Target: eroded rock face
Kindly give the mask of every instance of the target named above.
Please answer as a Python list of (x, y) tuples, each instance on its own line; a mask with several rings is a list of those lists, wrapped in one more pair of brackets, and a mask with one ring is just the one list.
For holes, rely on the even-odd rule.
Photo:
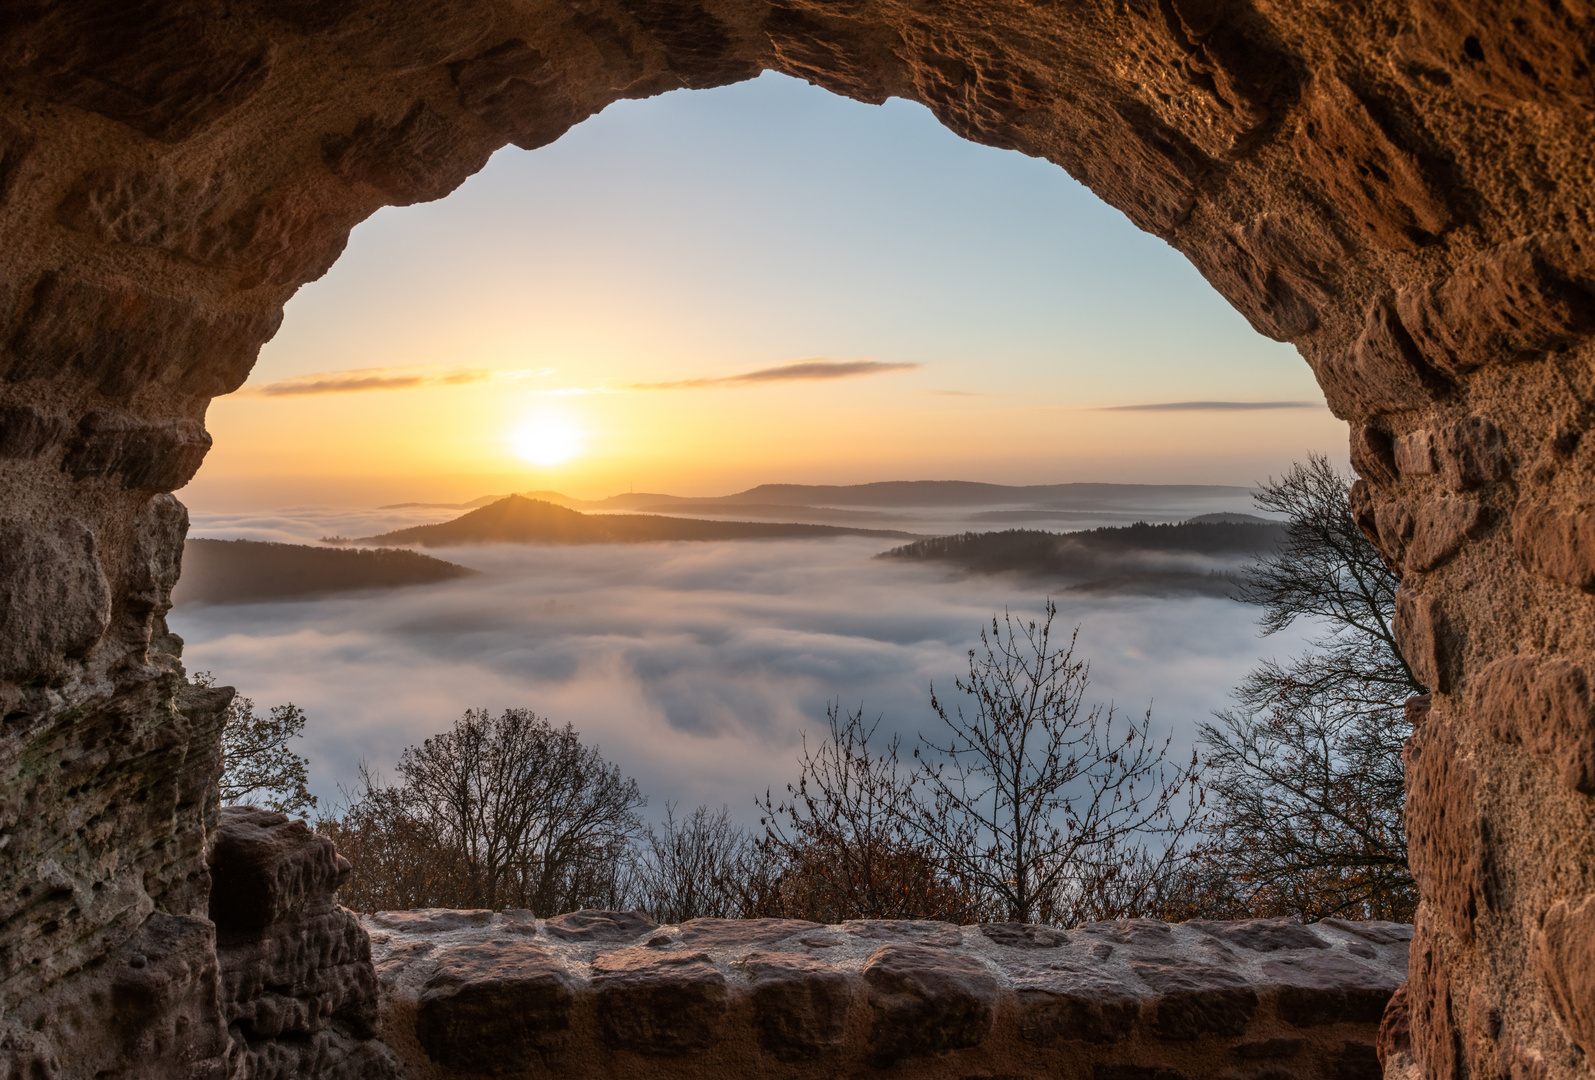
[[(784, 920), (699, 920), (663, 927), (633, 912), (580, 912), (540, 922), (525, 912), (426, 912), (379, 913), (364, 918), (382, 988), (380, 1034), (418, 1080), (482, 1074), (570, 1077), (768, 1077), (903, 1075), (927, 1077), (1087, 1075), (1125, 1080), (1296, 1077), (1306, 1080), (1374, 1080), (1379, 1074), (1377, 1038), (1388, 1001), (1405, 978), (1411, 926), (1337, 921), (1308, 927), (1278, 919), (1170, 925), (1141, 919), (1068, 930), (1018, 925), (956, 927), (939, 923), (859, 921), (829, 927)], [(603, 937), (572, 938), (571, 925), (612, 927)]]
[[(332, 842), (280, 813), (233, 805), (222, 809), (209, 848), (212, 885), (208, 912), (213, 930), (223, 1017), (227, 1026), (231, 1075), (266, 1080), (326, 1077), (338, 1080), (400, 1080), (404, 1069), (374, 1036), (378, 1014), (377, 986), (368, 934), (351, 912), (336, 903), (335, 892), (351, 871), (348, 862), (334, 852)], [(168, 1056), (166, 1076), (179, 1059)]]
[[(353, 225), (381, 206), (442, 197), (506, 143), (537, 148), (613, 101), (783, 71), (867, 103), (898, 96), (922, 102), (960, 136), (1050, 159), (1184, 254), (1261, 333), (1296, 344), (1350, 430), (1357, 520), (1402, 576), (1400, 646), (1433, 695), (1411, 799), (1424, 897), (1422, 983), (1411, 992), (1411, 1049), (1430, 1075), (1570, 1076), (1582, 1069), (1581, 1026), (1538, 943), (1554, 911), (1572, 912), (1595, 891), (1595, 825), (1582, 674), (1595, 660), (1595, 442), (1583, 437), (1595, 421), (1595, 262), (1591, 218), (1595, 13), (1586, 0), (1395, 0), (1313, 5), (1231, 0), (1095, 0), (1066, 4), (771, 0), (596, 0), (531, 7), (506, 0), (79, 0), (68, 5), (19, 0), (0, 28), (0, 620), (0, 1057), (14, 1073), (113, 1074), (155, 1067), (105, 1047), (145, 1045), (116, 1026), (103, 986), (131, 941), (205, 916), (216, 720), (226, 695), (181, 689), (177, 644), (162, 624), (184, 524), (170, 493), (191, 478), (207, 451), (206, 403), (240, 385), (294, 289), (332, 265)], [(204, 1074), (219, 1014), (198, 978), (181, 997), (194, 1042), (178, 1070)], [(1056, 1022), (1115, 1029), (1109, 1012)]]

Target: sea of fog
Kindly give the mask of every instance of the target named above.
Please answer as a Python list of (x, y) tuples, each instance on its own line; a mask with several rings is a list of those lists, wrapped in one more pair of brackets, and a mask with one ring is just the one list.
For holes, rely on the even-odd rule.
[[(994, 613), (1036, 618), (1048, 594), (1047, 584), (1013, 577), (963, 575), (943, 565), (872, 559), (893, 542), (866, 536), (833, 539), (572, 546), (486, 545), (428, 550), (429, 554), (476, 569), (480, 575), (446, 583), (285, 602), (183, 606), (170, 613), (170, 627), (185, 639), (184, 664), (240, 691), (262, 709), (292, 700), (311, 717), (298, 751), (309, 758), (313, 792), (334, 800), (363, 760), (389, 776), (403, 748), (447, 727), (466, 707), (525, 707), (577, 730), (639, 783), (656, 815), (666, 803), (726, 805), (742, 820), (754, 819), (754, 796), (794, 781), (801, 736), (824, 731), (827, 703), (863, 710), (909, 744), (938, 727), (928, 705), (930, 686), (956, 703), (953, 682)], [(1174, 753), (1188, 756), (1195, 730), (1261, 656), (1294, 653), (1310, 627), (1260, 639), (1254, 608), (1212, 597), (1157, 597), (1054, 591), (1062, 629), (1079, 628), (1077, 652), (1091, 663), (1090, 698), (1139, 715), (1151, 707), (1154, 727), (1173, 736)], [(310, 508), (255, 514), (214, 514), (192, 509), (191, 536), (309, 542), (326, 535), (358, 536), (455, 516), (433, 509), (375, 511)], [(896, 507), (894, 525), (928, 533), (1029, 524), (951, 519), (943, 507), (932, 521)], [(1217, 510), (1248, 511), (1244, 498), (1154, 508), (1129, 516), (1164, 521)], [(1053, 530), (1108, 524), (1087, 512), (1077, 520), (1032, 523)]]

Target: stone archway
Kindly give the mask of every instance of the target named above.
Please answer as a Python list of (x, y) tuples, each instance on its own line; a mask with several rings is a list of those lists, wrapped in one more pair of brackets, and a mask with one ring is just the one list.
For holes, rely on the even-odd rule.
[(1298, 345), (1351, 434), (1357, 517), (1402, 575), (1402, 648), (1436, 693), (1409, 751), (1412, 857), (1423, 891), (1410, 994), (1416, 1050), (1429, 1077), (1578, 1075), (1595, 1046), (1590, 955), (1595, 951), (1595, 708), (1585, 667), (1595, 659), (1595, 446), (1581, 442), (1595, 418), (1595, 205), (1589, 125), (1595, 114), (1595, 9), (1585, 0), (1383, 0), (1357, 5), (1218, 0), (891, 3), (886, 0), (572, 0), (536, 6), (504, 0), (77, 0), (22, 0), (0, 19), (0, 318), (0, 596), (0, 1061), (53, 1063), (65, 1074), (213, 1075), (230, 1052), (205, 980), (215, 964), (203, 839), (214, 818), (218, 697), (179, 686), (176, 642), (163, 628), (186, 516), (170, 495), (203, 461), (207, 401), (240, 385), (293, 290), (331, 265), (352, 226), (379, 207), (441, 198), (507, 142), (535, 149), (618, 98), (720, 85), (776, 69), (862, 101), (914, 98), (961, 136), (1052, 160), (1186, 255), (1260, 333)]

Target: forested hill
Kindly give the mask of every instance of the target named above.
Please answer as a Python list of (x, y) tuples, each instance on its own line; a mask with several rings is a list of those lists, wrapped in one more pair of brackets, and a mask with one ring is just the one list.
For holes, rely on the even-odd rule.
[(857, 535), (887, 538), (908, 538), (914, 534), (891, 530), (875, 530), (811, 524), (727, 521), (634, 514), (586, 514), (544, 501), (512, 495), (448, 522), (408, 528), (352, 542), (364, 544), (443, 546), (492, 542), (566, 544), (623, 543), (676, 540), (696, 541), (827, 537), (845, 535)]
[(950, 563), (962, 570), (979, 573), (1014, 573), (1060, 580), (1068, 587), (1100, 591), (1231, 593), (1233, 583), (1230, 575), (1260, 554), (1273, 550), (1284, 533), (1281, 525), (1239, 515), (1222, 515), (1223, 520), (1195, 520), (1174, 524), (1136, 524), (1068, 533), (1023, 530), (971, 533), (923, 539), (882, 553), (879, 558)]
[(191, 539), (185, 542), (182, 573), (173, 595), (174, 603), (234, 603), (316, 595), (347, 590), (400, 587), (444, 581), (476, 573), (470, 569), (411, 551), (390, 549), (354, 550), (243, 540)]

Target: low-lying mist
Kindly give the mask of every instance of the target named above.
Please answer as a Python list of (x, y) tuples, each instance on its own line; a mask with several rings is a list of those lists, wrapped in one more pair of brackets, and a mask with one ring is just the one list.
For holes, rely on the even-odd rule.
[[(801, 732), (822, 732), (827, 701), (884, 717), (880, 733), (899, 732), (908, 745), (929, 721), (928, 686), (947, 692), (992, 614), (1039, 615), (1046, 587), (1017, 577), (954, 574), (945, 566), (877, 560), (883, 541), (849, 537), (819, 540), (660, 543), (569, 547), (490, 545), (434, 549), (431, 554), (482, 572), (477, 576), (429, 585), (287, 602), (184, 606), (171, 612), (171, 627), (186, 639), (184, 663), (266, 706), (293, 700), (312, 718), (299, 751), (311, 759), (311, 789), (326, 800), (352, 781), (361, 758), (390, 775), (401, 749), (445, 728), (467, 707), (528, 707), (560, 724), (569, 722), (640, 783), (656, 815), (666, 802), (725, 804), (744, 822), (755, 817), (753, 795), (791, 780)], [(1194, 728), (1262, 655), (1291, 654), (1300, 637), (1258, 639), (1254, 610), (1224, 598), (1059, 594), (1059, 626), (1080, 626), (1079, 653), (1092, 661), (1091, 696), (1137, 714), (1152, 706), (1154, 722), (1187, 754)], [(222, 519), (196, 513), (194, 534), (295, 540), (378, 525), (379, 514), (308, 511)], [(383, 514), (388, 528), (426, 518)]]

